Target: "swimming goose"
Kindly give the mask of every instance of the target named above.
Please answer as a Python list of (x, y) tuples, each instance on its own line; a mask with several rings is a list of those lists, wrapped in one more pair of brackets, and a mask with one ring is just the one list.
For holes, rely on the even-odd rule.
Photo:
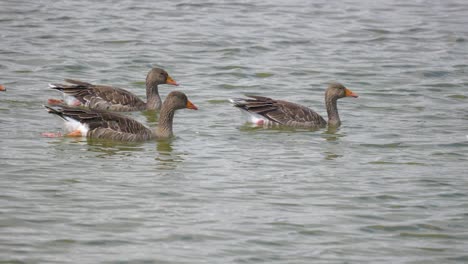
[(162, 102), (158, 90), (158, 85), (162, 84), (179, 85), (168, 74), (165, 70), (158, 68), (153, 68), (148, 73), (146, 79), (146, 85), (147, 103), (134, 94), (124, 89), (101, 85), (95, 85), (77, 80), (65, 79), (65, 81), (73, 85), (59, 84), (50, 84), (49, 86), (53, 89), (63, 92), (65, 96), (65, 100), (49, 99), (48, 103), (52, 105), (67, 103), (68, 105), (77, 106), (82, 105), (97, 110), (122, 111), (122, 112), (129, 111), (160, 110)]
[[(84, 136), (90, 138), (108, 139), (126, 142), (132, 142), (143, 141), (153, 139), (166, 139), (173, 136), (173, 119), (176, 110), (186, 108), (195, 110), (199, 109), (189, 100), (185, 94), (177, 91), (173, 91), (168, 95), (163, 104), (160, 113), (159, 123), (156, 130), (149, 129), (137, 121), (121, 114), (98, 110), (94, 110), (60, 105), (54, 106), (44, 106), (50, 114), (54, 114), (65, 120), (65, 126), (68, 133), (67, 136), (74, 137), (79, 137)], [(51, 137), (61, 136), (61, 134), (57, 135), (52, 135), (52, 133), (43, 133), (44, 136)]]
[[(249, 96), (251, 99), (240, 98), (230, 99), (234, 106), (240, 109), (243, 114), (247, 117), (247, 121), (255, 124), (259, 126), (284, 126), (296, 128), (324, 128), (327, 124), (324, 118), (310, 108), (297, 104), (281, 100), (275, 100), (267, 97), (257, 96)], [(339, 83), (331, 83), (328, 87), (325, 93), (325, 101), (328, 117), (328, 126), (337, 127), (341, 125), (337, 107), (337, 100), (344, 97), (357, 97), (359, 96)]]

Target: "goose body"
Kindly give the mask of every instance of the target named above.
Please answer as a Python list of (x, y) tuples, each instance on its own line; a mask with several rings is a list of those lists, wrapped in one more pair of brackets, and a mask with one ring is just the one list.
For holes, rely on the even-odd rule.
[(44, 106), (49, 113), (57, 115), (65, 121), (65, 128), (69, 136), (84, 136), (90, 138), (94, 138), (109, 139), (117, 141), (131, 142), (144, 141), (154, 139), (162, 139), (169, 138), (173, 136), (172, 126), (174, 114), (176, 110), (186, 108), (196, 110), (198, 108), (188, 100), (185, 94), (181, 92), (173, 91), (168, 96), (164, 102), (160, 114), (160, 121), (155, 131), (151, 130), (137, 121), (121, 114), (98, 110), (79, 108), (61, 105), (53, 106)]
[(103, 85), (95, 85), (90, 83), (77, 80), (65, 79), (68, 84), (50, 84), (50, 88), (63, 92), (65, 100), (50, 99), (48, 104), (66, 104), (72, 106), (84, 106), (96, 110), (101, 110), (125, 112), (132, 111), (155, 110), (160, 110), (162, 103), (158, 89), (158, 84), (165, 84), (178, 85), (164, 70), (157, 68), (153, 68), (148, 73), (146, 80), (146, 85), (147, 103), (134, 94), (124, 89)]
[[(294, 103), (282, 100), (276, 100), (268, 97), (256, 96), (247, 96), (250, 98), (238, 98), (230, 99), (231, 103), (236, 107), (240, 109), (247, 122), (266, 127), (283, 126), (296, 128), (315, 129), (322, 128), (327, 126), (327, 121), (321, 116), (313, 110), (307, 107)], [(337, 108), (337, 99), (345, 97), (359, 97), (339, 83), (331, 83), (327, 89), (325, 95), (325, 99), (328, 116), (328, 125), (338, 127), (341, 123)]]

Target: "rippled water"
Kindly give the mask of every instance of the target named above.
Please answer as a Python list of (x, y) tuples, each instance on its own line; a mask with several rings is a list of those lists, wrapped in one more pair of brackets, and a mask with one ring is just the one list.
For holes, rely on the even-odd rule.
[[(9, 91), (0, 94), (0, 263), (464, 263), (468, 262), (468, 179), (468, 112), (468, 4), (463, 0), (442, 1), (216, 1), (204, 2), (184, 1), (6, 1), (0, 2), (0, 81)], [(41, 109), (47, 99), (61, 95), (47, 88), (48, 83), (70, 78), (124, 87), (144, 97), (144, 77), (152, 66), (164, 67), (181, 85), (177, 88), (184, 91), (200, 110), (177, 112), (174, 129), (177, 137), (171, 141), (134, 144), (41, 138), (40, 132), (61, 130), (62, 122)], [(242, 124), (239, 111), (229, 105), (226, 99), (254, 93), (306, 104), (324, 115), (323, 93), (327, 83), (333, 80), (340, 81), (361, 96), (357, 99), (341, 99), (339, 107), (343, 125), (338, 131), (304, 131), (256, 129)], [(153, 127), (158, 119), (150, 114), (132, 113), (133, 117)], [(159, 89), (164, 97), (173, 87), (163, 86)]]

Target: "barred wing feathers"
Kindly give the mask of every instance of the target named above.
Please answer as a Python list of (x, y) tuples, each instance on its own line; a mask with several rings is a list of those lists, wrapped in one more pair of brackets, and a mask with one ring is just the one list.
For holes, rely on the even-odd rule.
[(276, 100), (266, 97), (249, 95), (250, 98), (242, 98), (230, 99), (234, 106), (253, 114), (259, 115), (277, 124), (290, 127), (301, 128), (318, 128), (326, 126), (326, 121), (321, 116), (311, 109), (301, 105), (281, 100)]

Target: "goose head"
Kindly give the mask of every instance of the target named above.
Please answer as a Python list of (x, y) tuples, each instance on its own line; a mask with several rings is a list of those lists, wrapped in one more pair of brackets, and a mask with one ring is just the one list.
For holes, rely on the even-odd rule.
[(330, 84), (329, 85), (326, 91), (326, 98), (332, 98), (339, 99), (345, 97), (352, 97), (356, 98), (359, 96), (353, 92), (340, 83), (334, 82)]
[(198, 110), (198, 109), (187, 97), (184, 93), (177, 91), (173, 91), (168, 94), (168, 95), (165, 101), (164, 100), (164, 104), (172, 109), (177, 110), (187, 108), (187, 109)]
[(159, 68), (152, 68), (148, 73), (146, 79), (146, 86), (149, 87), (156, 87), (160, 84), (165, 84), (174, 85), (178, 86), (177, 82), (164, 70)]

